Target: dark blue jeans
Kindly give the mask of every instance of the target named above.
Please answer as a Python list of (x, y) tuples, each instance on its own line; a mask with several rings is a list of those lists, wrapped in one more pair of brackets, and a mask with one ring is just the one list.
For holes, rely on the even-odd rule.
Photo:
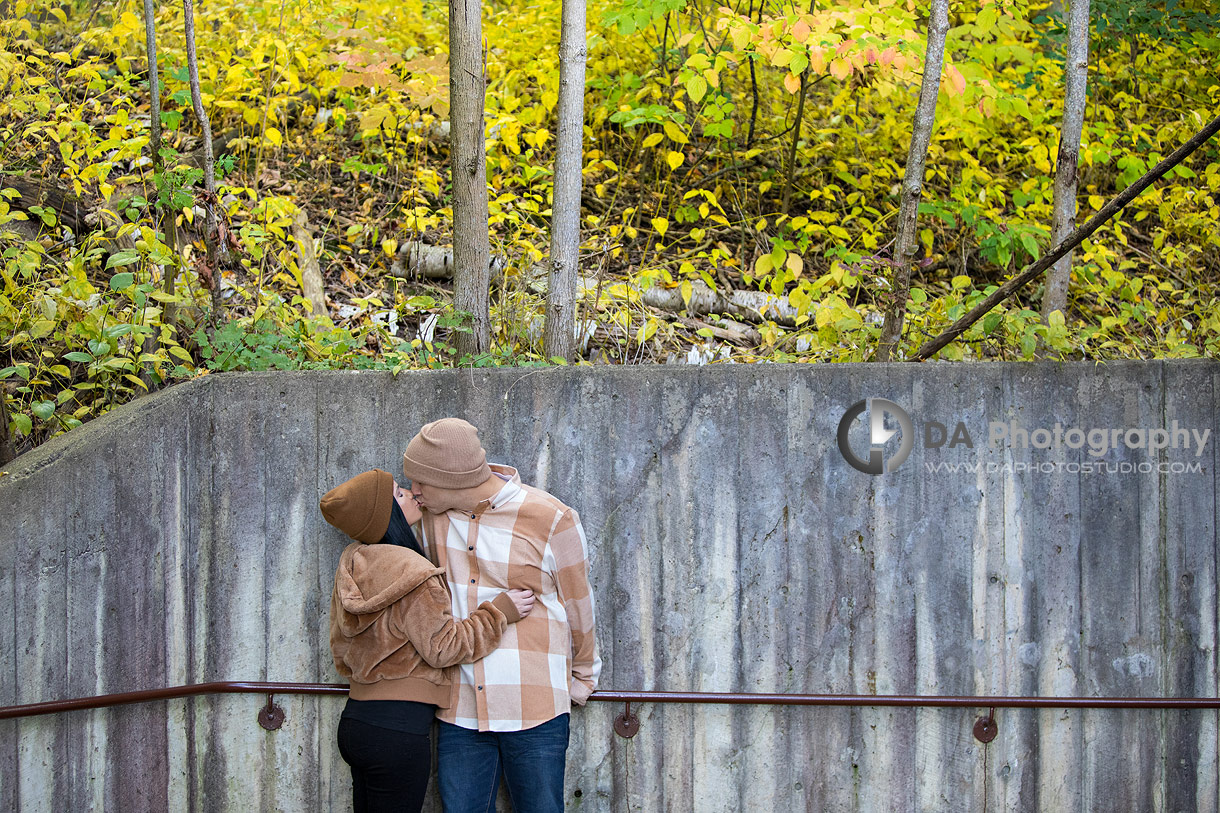
[(562, 813), (564, 806), (564, 774), (567, 748), (569, 743), (569, 714), (564, 714), (546, 723), (527, 730), (512, 732), (480, 732), (439, 721), (437, 744), (439, 789), (446, 813), (494, 813), (500, 775), (503, 774), (514, 810), (520, 813)]

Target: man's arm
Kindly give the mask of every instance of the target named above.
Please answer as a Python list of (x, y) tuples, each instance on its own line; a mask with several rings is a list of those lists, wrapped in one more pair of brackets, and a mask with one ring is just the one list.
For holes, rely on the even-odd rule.
[(601, 669), (601, 662), (595, 636), (594, 599), (588, 577), (587, 544), (584, 532), (577, 513), (569, 507), (556, 524), (549, 542), (556, 569), (554, 575), (560, 600), (564, 604), (572, 642), (572, 671), (569, 683), (569, 690), (572, 702), (583, 706), (596, 687)]

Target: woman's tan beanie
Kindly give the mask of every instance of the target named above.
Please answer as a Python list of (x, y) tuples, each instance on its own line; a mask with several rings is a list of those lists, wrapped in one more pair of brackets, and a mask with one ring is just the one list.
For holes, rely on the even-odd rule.
[(389, 524), (393, 498), (394, 481), (391, 474), (378, 468), (358, 475), (328, 491), (320, 500), (320, 508), (327, 522), (357, 541), (370, 544), (379, 542), (385, 535)]
[(478, 429), (464, 420), (456, 418), (444, 418), (423, 426), (407, 447), (403, 460), (404, 475), (411, 481), (446, 489), (464, 489), (480, 485), (493, 475), (486, 461), (486, 454), (478, 439)]

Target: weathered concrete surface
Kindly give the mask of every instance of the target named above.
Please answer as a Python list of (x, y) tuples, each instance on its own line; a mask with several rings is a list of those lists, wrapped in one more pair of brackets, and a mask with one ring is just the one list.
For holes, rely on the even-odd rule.
[[(210, 376), (142, 400), (15, 460), (0, 479), (0, 705), (217, 680), (337, 681), (326, 647), (327, 595), (343, 541), (315, 510), (319, 495), (344, 478), (375, 465), (396, 472), (404, 445), (419, 424), (448, 414), (462, 415), (482, 427), (489, 456), (579, 508), (589, 535), (606, 688), (763, 692), (1160, 696), (1216, 696), (1217, 402), (1220, 366), (1213, 362), (1055, 365), (870, 365), (461, 371), (417, 374), (333, 373)], [(567, 789), (572, 810), (1218, 810), (1217, 716), (1214, 712), (1000, 711), (1000, 737), (984, 748), (971, 737), (972, 711), (641, 705), (641, 734), (627, 742), (610, 731), (617, 704), (593, 703), (575, 713)], [(350, 807), (348, 775), (334, 744), (341, 698), (277, 697), (288, 713), (283, 730), (266, 733), (255, 722), (260, 696), (222, 696), (0, 722), (0, 810), (341, 810)], [(1115, 449), (1096, 459), (1085, 449), (987, 448), (989, 421), (1038, 427), (1210, 429), (1205, 451)], [(899, 470), (876, 478), (851, 469), (835, 445), (838, 422), (849, 405), (871, 396), (894, 400), (909, 412), (918, 441)], [(975, 446), (928, 448), (923, 434), (931, 421), (966, 427)], [(852, 448), (867, 457), (869, 430), (863, 417), (851, 432)], [(1079, 464), (1099, 461), (1132, 473), (1080, 471)], [(1198, 463), (1198, 472), (1155, 471)]]

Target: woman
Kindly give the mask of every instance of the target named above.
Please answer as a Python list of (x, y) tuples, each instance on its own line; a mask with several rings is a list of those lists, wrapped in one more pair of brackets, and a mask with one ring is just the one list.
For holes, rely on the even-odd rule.
[(356, 540), (341, 555), (331, 599), (331, 649), (337, 671), (350, 682), (349, 698), (339, 723), (338, 740), (341, 756), (351, 767), (356, 813), (421, 810), (431, 770), (431, 726), (436, 706), (450, 705), (453, 665), (479, 660), (496, 648), (508, 623), (516, 622), (531, 611), (535, 597), (530, 590), (510, 590), (483, 604), (464, 621), (453, 619), (444, 572), (425, 559), (410, 526), (421, 519), (421, 510), (409, 491), (400, 488), (389, 473), (377, 469), (360, 474), (328, 492), (319, 504), (326, 521)]

